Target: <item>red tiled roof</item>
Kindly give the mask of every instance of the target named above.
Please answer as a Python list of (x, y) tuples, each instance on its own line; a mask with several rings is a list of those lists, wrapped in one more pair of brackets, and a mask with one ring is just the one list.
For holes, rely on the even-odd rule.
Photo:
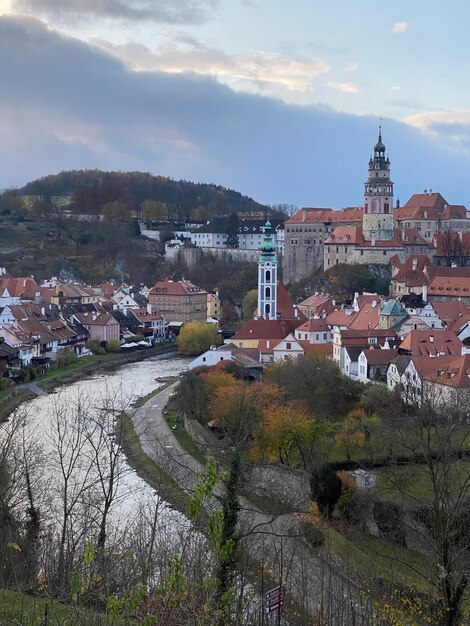
[(347, 327), (352, 319), (353, 319), (353, 315), (347, 313), (343, 310), (338, 310), (332, 312), (328, 314), (326, 319), (329, 326), (340, 326)]
[(395, 228), (393, 239), (389, 240), (385, 240), (365, 241), (363, 234), (362, 227), (356, 226), (341, 226), (335, 228), (332, 234), (324, 241), (324, 245), (347, 245), (352, 244), (358, 247), (371, 248), (369, 247), (380, 248), (398, 248), (410, 245), (418, 245), (430, 247), (430, 244), (422, 237), (417, 229), (413, 228), (409, 228), (402, 230)]
[(458, 333), (462, 327), (470, 320), (470, 306), (465, 304), (459, 300), (434, 302), (433, 307), (441, 321), (447, 326), (447, 329)]
[(232, 341), (243, 340), (255, 340), (264, 339), (268, 340), (279, 339), (284, 339), (289, 333), (294, 331), (302, 322), (302, 320), (272, 320), (259, 319), (247, 321), (231, 339)]
[(317, 332), (321, 331), (321, 332), (329, 330), (329, 326), (327, 322), (326, 318), (312, 318), (300, 325), (296, 330), (300, 332)]
[(377, 337), (378, 338), (396, 338), (397, 336), (394, 330), (388, 329), (355, 329), (349, 328), (341, 331), (341, 337), (345, 339)]
[(458, 356), (443, 356), (431, 359), (424, 357), (413, 357), (413, 363), (421, 379), (456, 388), (470, 388), (470, 354)]
[(364, 351), (367, 361), (369, 365), (385, 365), (391, 363), (392, 360), (398, 356), (398, 349), (368, 349)]
[(454, 332), (447, 330), (442, 330), (431, 329), (427, 330), (411, 330), (399, 346), (400, 350), (406, 351), (414, 356), (460, 355), (463, 345)]
[(113, 316), (107, 313), (102, 313), (89, 312), (85, 313), (75, 313), (75, 317), (79, 320), (80, 323), (86, 326), (90, 325), (103, 326), (109, 323), (118, 325), (118, 323)]
[(312, 223), (321, 223), (330, 221), (329, 215), (334, 211), (330, 208), (314, 208), (306, 207), (300, 209), (285, 221), (285, 224)]
[(333, 210), (330, 208), (314, 208), (306, 207), (301, 209), (300, 209), (285, 222), (285, 224), (314, 223), (340, 223), (361, 222), (362, 220), (364, 211), (362, 207), (347, 207), (341, 210)]
[(435, 275), (430, 281), (428, 287), (428, 296), (464, 297), (469, 298), (470, 296), (470, 267), (468, 268), (448, 268), (451, 269), (464, 269), (468, 270), (466, 277), (461, 275), (449, 276)]
[(10, 296), (29, 300), (33, 300), (36, 298), (36, 294), (40, 291), (39, 287), (33, 277), (27, 277), (11, 278), (3, 276), (0, 280), (0, 293), (7, 289)]
[(363, 207), (347, 207), (341, 210), (335, 211), (334, 210), (331, 216), (331, 223), (339, 223), (362, 222), (364, 213)]
[(161, 295), (182, 296), (198, 294), (208, 294), (202, 288), (198, 287), (189, 281), (180, 281), (164, 280), (156, 283), (149, 291), (149, 295)]
[(328, 357), (333, 357), (333, 343), (317, 344), (312, 344), (305, 340), (296, 340), (303, 348), (306, 355), (311, 354), (322, 354)]
[(355, 226), (337, 226), (334, 230), (329, 237), (324, 240), (324, 245), (333, 244), (337, 244), (339, 243), (344, 245), (349, 244), (364, 244), (364, 239), (361, 227)]
[(367, 303), (363, 304), (358, 312), (353, 317), (348, 325), (348, 329), (356, 329), (361, 330), (374, 329), (378, 326), (379, 318), (379, 305), (377, 300), (376, 306), (372, 306), (372, 304)]

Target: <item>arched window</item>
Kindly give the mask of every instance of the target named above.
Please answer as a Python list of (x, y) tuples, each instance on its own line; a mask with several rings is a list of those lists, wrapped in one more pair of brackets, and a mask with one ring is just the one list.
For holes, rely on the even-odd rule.
[(270, 287), (266, 287), (265, 290), (265, 296), (266, 298), (270, 298), (271, 296), (271, 292)]
[(265, 277), (266, 282), (270, 281), (271, 279), (271, 274), (270, 270), (266, 270)]
[(268, 317), (270, 312), (270, 304), (266, 304), (265, 307), (265, 316)]

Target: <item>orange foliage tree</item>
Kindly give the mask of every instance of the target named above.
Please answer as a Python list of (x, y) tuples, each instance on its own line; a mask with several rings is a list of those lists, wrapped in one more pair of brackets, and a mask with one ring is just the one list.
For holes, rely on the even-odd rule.
[(305, 470), (311, 469), (314, 458), (324, 444), (325, 424), (310, 416), (305, 407), (296, 403), (281, 404), (277, 402), (271, 402), (266, 406), (261, 420), (256, 430), (251, 446), (251, 455), (256, 460), (279, 461), (283, 464), (290, 465), (300, 463)]

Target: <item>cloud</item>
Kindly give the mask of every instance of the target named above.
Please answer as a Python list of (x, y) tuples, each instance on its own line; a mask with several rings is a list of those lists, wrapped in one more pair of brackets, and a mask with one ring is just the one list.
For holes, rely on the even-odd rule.
[[(195, 181), (213, 182), (248, 194), (265, 203), (287, 202), (300, 205), (341, 207), (360, 203), (370, 150), (376, 139), (378, 119), (368, 116), (347, 115), (323, 106), (294, 106), (277, 99), (237, 92), (214, 79), (193, 73), (135, 72), (110, 54), (72, 38), (65, 38), (33, 18), (0, 17), (0, 146), (0, 188), (24, 183), (33, 178), (68, 169), (95, 168), (122, 170), (139, 170)], [(441, 179), (447, 182), (443, 194), (451, 203), (465, 203), (468, 190), (466, 183), (470, 159), (442, 149), (440, 143), (409, 124), (383, 120), (383, 138), (392, 155), (392, 173), (398, 194), (404, 201), (415, 188), (436, 187)], [(339, 170), (341, 174), (341, 185), (337, 184)], [(429, 175), (436, 172), (436, 181)]]
[(360, 92), (360, 88), (356, 85), (352, 83), (348, 82), (342, 82), (330, 81), (325, 85), (331, 89), (344, 93), (355, 94)]
[(220, 0), (59, 0), (11, 0), (10, 5), (12, 10), (36, 15), (49, 16), (65, 21), (69, 18), (74, 20), (78, 18), (88, 20), (94, 16), (115, 20), (150, 21), (173, 24), (199, 23), (207, 19), (209, 11), (217, 5)]
[(327, 62), (320, 59), (298, 60), (279, 54), (260, 51), (250, 54), (229, 54), (219, 49), (208, 46), (193, 38), (185, 35), (153, 52), (141, 44), (114, 45), (101, 40), (96, 43), (126, 63), (127, 67), (136, 71), (161, 71), (175, 74), (189, 72), (200, 75), (214, 77), (224, 83), (234, 87), (271, 95), (275, 93), (280, 95), (285, 89), (289, 92), (304, 93), (313, 92), (315, 79), (330, 70)]
[(446, 150), (463, 153), (470, 155), (470, 110), (461, 110), (459, 111), (435, 111), (427, 112), (406, 117), (404, 121), (414, 127), (419, 129), (425, 134), (432, 138), (441, 145), (441, 149)]
[(391, 32), (395, 34), (401, 34), (407, 31), (409, 27), (408, 23), (404, 21), (398, 21), (394, 23), (392, 27)]

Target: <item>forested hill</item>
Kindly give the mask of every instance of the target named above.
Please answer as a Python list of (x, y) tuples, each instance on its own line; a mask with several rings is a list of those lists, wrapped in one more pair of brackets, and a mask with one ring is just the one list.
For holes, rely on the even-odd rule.
[[(149, 173), (135, 172), (106, 172), (98, 170), (81, 170), (77, 171), (66, 171), (30, 182), (18, 191), (23, 195), (33, 197), (49, 203), (52, 197), (70, 200), (69, 210), (78, 213), (94, 214), (102, 213), (104, 206), (117, 202), (128, 210), (139, 213), (145, 203), (155, 211), (169, 212), (168, 217), (173, 220), (182, 221), (192, 218), (202, 220), (235, 212), (267, 212), (267, 207), (240, 193), (214, 184), (194, 183), (183, 180), (178, 181), (162, 176), (155, 176)], [(165, 208), (159, 207), (154, 202), (163, 203)]]

